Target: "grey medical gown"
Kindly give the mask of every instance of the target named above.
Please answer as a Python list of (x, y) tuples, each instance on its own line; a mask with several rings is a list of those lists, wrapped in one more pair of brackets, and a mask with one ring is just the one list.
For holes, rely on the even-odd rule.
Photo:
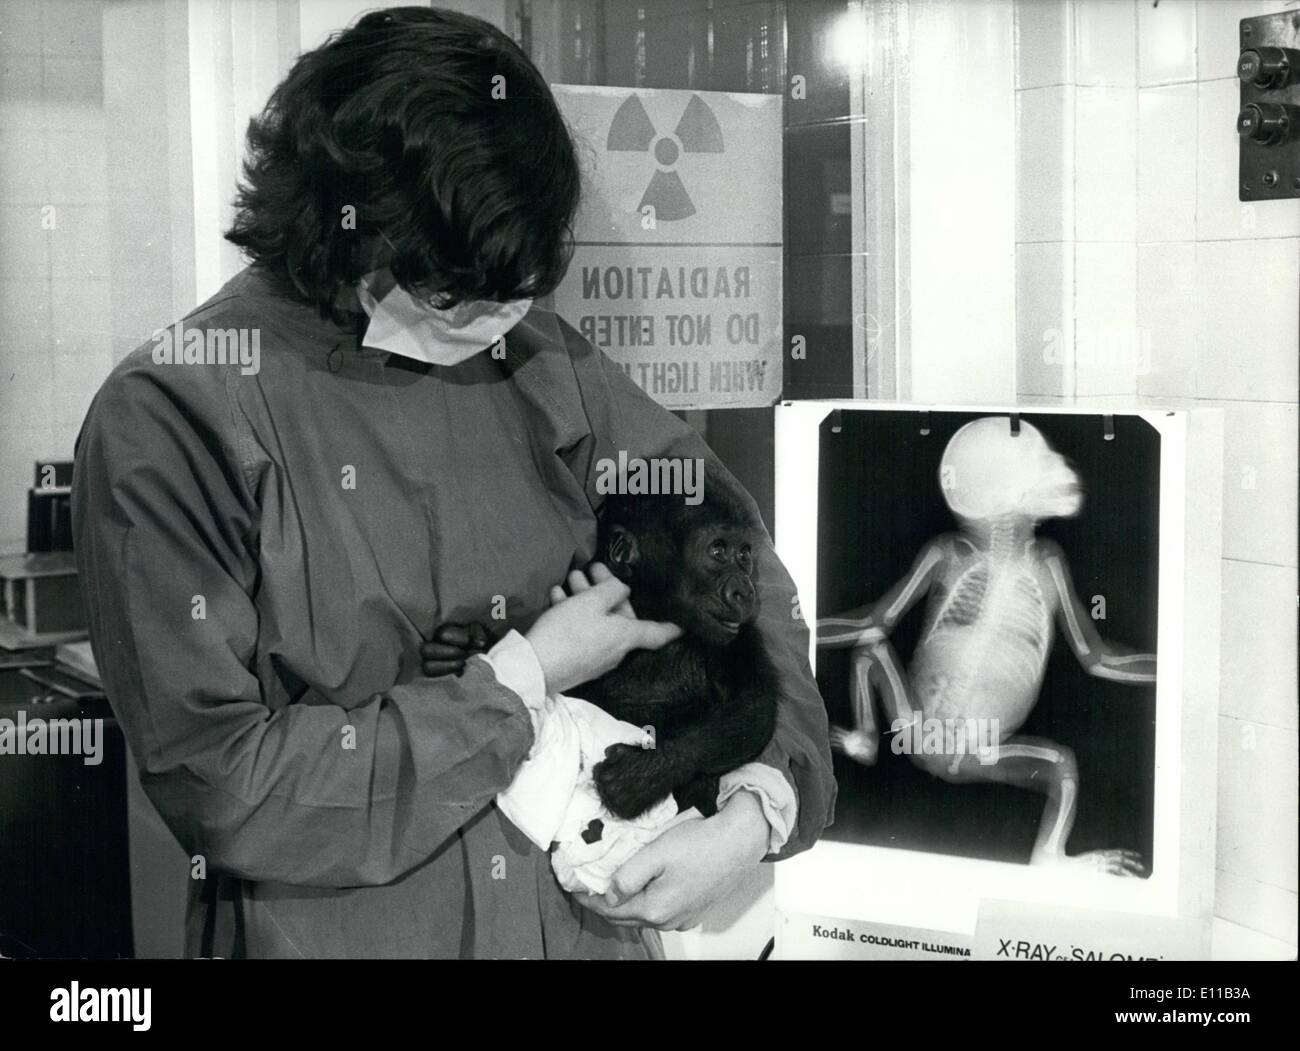
[[(119, 364), (96, 396), (79, 436), (74, 477), (75, 543), (99, 668), (151, 799), (186, 850), (206, 858), (207, 879), (191, 881), (187, 939), (190, 954), (228, 957), (641, 957), (655, 952), (655, 936), (614, 926), (572, 902), (556, 884), (547, 859), (492, 804), (532, 746), (526, 707), (477, 659), (460, 678), (423, 678), (417, 648), (439, 623), (471, 620), (524, 631), (547, 605), (548, 588), (594, 556), (597, 460), (604, 456), (713, 456), (695, 433), (639, 390), (621, 370), (553, 314), (537, 307), (508, 335), (505, 361), (484, 352), (451, 368), (421, 364), (361, 346), (356, 334), (279, 293), (251, 268), (184, 320), (187, 328), (259, 329), (260, 370), (245, 376), (237, 365), (155, 364), (149, 341)], [(808, 665), (806, 628), (792, 614), (793, 584), (769, 550), (762, 569), (762, 627), (784, 687), (778, 729), (761, 760), (784, 772), (796, 790), (799, 822), (781, 856), (807, 849), (829, 821), (834, 795), (824, 710)], [(504, 600), (505, 622), (490, 615)]]

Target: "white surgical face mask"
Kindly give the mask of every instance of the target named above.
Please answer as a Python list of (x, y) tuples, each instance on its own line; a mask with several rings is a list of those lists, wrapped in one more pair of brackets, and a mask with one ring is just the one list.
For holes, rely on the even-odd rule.
[[(361, 304), (370, 319), (363, 341), (365, 345), (419, 361), (440, 365), (455, 365), (490, 347), (500, 337), (504, 337), (527, 313), (532, 303), (531, 298), (502, 303), (489, 301), (465, 302), (444, 311), (417, 299), (396, 284), (378, 300), (371, 291), (371, 285), (391, 283), (392, 277), (383, 271), (375, 271), (362, 276), (356, 291)], [(376, 280), (382, 274), (385, 281)]]

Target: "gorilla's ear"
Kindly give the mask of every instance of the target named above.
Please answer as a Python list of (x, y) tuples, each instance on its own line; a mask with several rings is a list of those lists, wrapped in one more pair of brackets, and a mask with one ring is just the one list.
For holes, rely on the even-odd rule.
[(640, 557), (640, 552), (635, 534), (622, 525), (613, 525), (610, 531), (607, 548), (607, 559), (609, 568), (618, 577), (625, 580), (630, 576)]

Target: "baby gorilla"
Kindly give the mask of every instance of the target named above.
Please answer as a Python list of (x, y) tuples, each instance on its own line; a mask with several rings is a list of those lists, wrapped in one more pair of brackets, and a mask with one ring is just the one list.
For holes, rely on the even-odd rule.
[[(753, 542), (758, 529), (744, 504), (713, 476), (707, 478), (701, 503), (689, 506), (681, 496), (609, 496), (600, 514), (597, 557), (630, 588), (630, 603), (639, 618), (673, 622), (683, 629), (682, 636), (658, 650), (635, 650), (605, 676), (567, 691), (653, 734), (654, 746), (613, 745), (592, 772), (603, 806), (620, 818), (633, 819), (672, 792), (681, 810), (694, 806), (707, 817), (716, 813), (720, 776), (757, 757), (774, 734), (777, 705), (776, 676), (754, 623), (759, 610)], [(489, 636), (481, 625), (443, 625), (425, 648), (425, 674), (457, 673), (469, 656), (486, 650)]]

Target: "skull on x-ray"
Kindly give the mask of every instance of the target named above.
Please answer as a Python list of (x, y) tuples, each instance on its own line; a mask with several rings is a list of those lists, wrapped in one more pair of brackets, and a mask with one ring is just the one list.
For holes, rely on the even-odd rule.
[(1082, 482), (1067, 460), (1050, 446), (1040, 431), (1030, 423), (1022, 421), (1018, 434), (1013, 434), (1004, 417), (985, 417), (967, 423), (956, 432), (947, 445), (940, 464), (940, 481), (945, 501), (959, 519), (982, 521), (1009, 516), (1022, 516), (1036, 521), (1057, 517), (1073, 517), (1083, 505)]

